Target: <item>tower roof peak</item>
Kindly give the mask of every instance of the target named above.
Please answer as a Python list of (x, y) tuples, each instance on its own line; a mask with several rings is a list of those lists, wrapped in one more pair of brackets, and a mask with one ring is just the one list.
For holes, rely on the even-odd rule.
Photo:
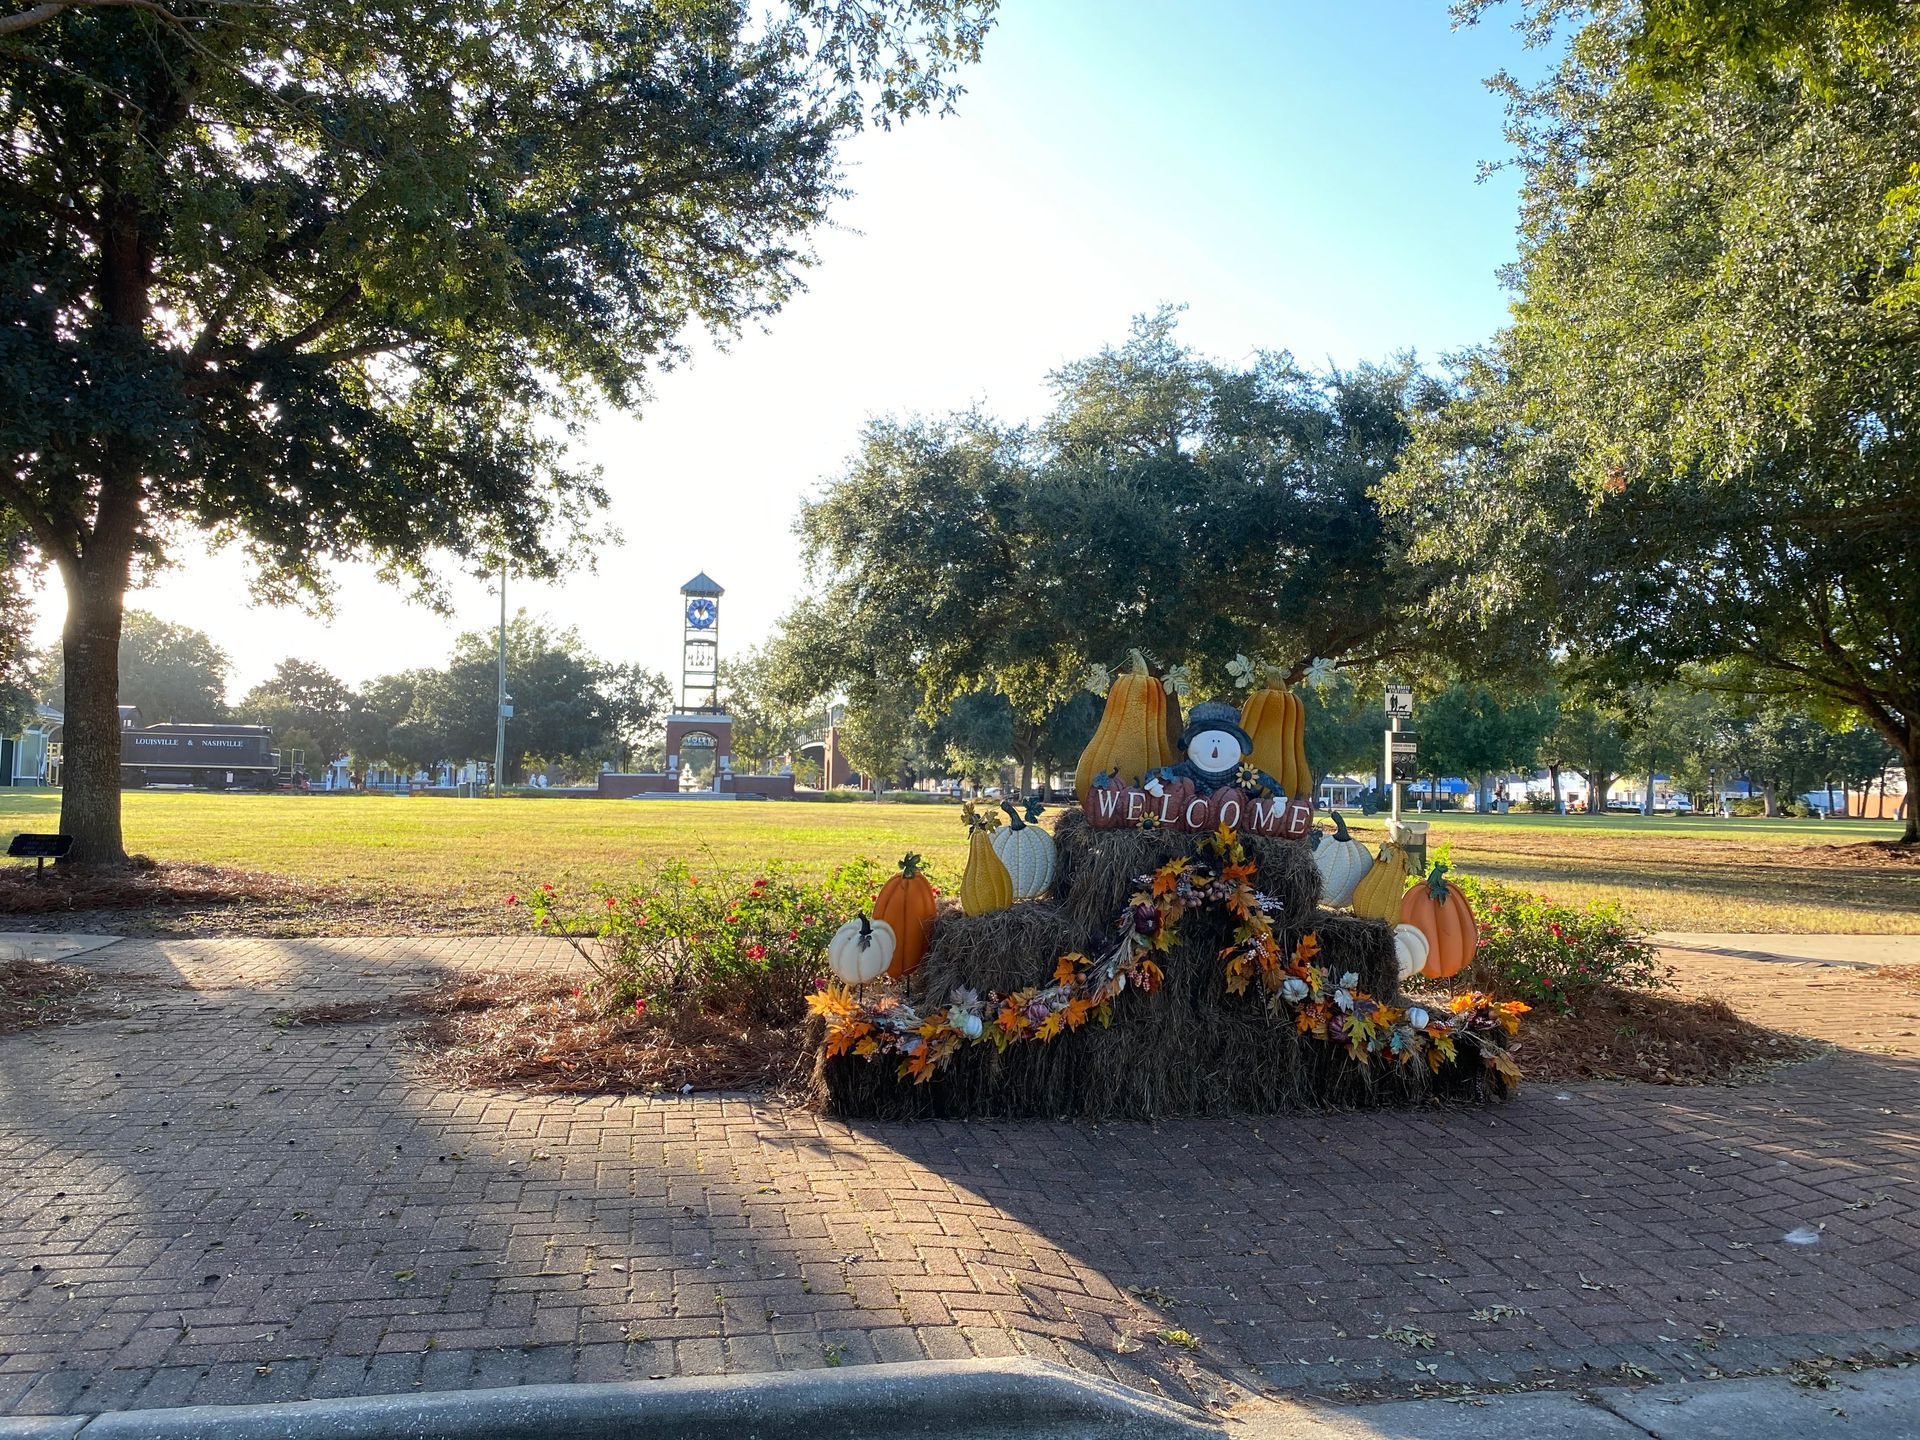
[(687, 596), (700, 596), (718, 598), (724, 596), (724, 589), (703, 571), (681, 587), (680, 593)]

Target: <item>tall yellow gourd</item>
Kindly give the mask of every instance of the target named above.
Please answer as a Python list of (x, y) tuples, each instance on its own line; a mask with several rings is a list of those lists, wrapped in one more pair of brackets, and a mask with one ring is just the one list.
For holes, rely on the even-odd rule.
[(1242, 709), (1241, 726), (1253, 742), (1248, 761), (1274, 778), (1290, 798), (1305, 798), (1313, 787), (1313, 777), (1304, 752), (1304, 703), (1285, 686), (1269, 681), (1251, 695)]
[(969, 916), (984, 915), (1008, 908), (1013, 903), (1013, 885), (1010, 872), (991, 844), (989, 827), (982, 825), (973, 828), (969, 843), (968, 858), (959, 893), (962, 911)]
[(1076, 769), (1076, 794), (1083, 803), (1096, 776), (1117, 769), (1123, 785), (1138, 785), (1150, 771), (1175, 762), (1168, 735), (1168, 698), (1162, 682), (1151, 675), (1141, 651), (1131, 650), (1127, 667), (1112, 680), (1100, 723), (1081, 756)]
[(1382, 846), (1378, 861), (1357, 886), (1352, 895), (1351, 906), (1355, 915), (1395, 924), (1399, 922), (1409, 869), (1409, 861), (1403, 847), (1389, 842)]

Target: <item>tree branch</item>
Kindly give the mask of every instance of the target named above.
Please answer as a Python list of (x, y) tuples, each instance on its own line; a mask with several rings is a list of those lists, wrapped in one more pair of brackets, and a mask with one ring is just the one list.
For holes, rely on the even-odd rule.
[(0, 501), (25, 524), (39, 546), (56, 562), (77, 560), (79, 555), (79, 536), (63, 537), (43, 508), (29, 503), (28, 494), (12, 479), (0, 471)]

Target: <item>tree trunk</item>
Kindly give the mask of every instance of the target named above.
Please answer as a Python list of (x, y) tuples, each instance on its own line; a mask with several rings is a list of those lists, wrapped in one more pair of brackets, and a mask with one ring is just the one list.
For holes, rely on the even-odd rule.
[(1562, 783), (1560, 767), (1557, 762), (1548, 767), (1551, 781), (1554, 804), (1554, 810), (1556, 814), (1565, 814), (1565, 805), (1562, 789)]
[(1766, 818), (1778, 818), (1777, 793), (1777, 782), (1769, 780), (1763, 784), (1764, 812)]
[[(1901, 753), (1906, 789), (1902, 807), (1905, 821), (1902, 844), (1920, 844), (1920, 744), (1911, 744)], [(1914, 736), (1914, 740), (1920, 740), (1920, 736)]]
[(124, 553), (117, 561), (96, 552), (60, 566), (69, 607), (62, 638), (65, 673), (61, 832), (73, 838), (68, 864), (109, 866), (126, 860), (121, 823), (121, 731), (118, 708), (118, 663), (129, 563)]
[(1646, 778), (1646, 789), (1643, 797), (1642, 812), (1643, 817), (1651, 817), (1655, 810), (1654, 797), (1655, 783), (1654, 768), (1650, 763)]

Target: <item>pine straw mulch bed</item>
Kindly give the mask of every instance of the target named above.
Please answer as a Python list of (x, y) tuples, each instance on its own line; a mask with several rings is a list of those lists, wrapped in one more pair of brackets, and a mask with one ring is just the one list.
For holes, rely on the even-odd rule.
[[(818, 1103), (812, 1085), (813, 1037), (807, 1025), (753, 1025), (709, 1015), (637, 1016), (627, 1009), (609, 1011), (573, 981), (495, 976), (375, 1000), (310, 1006), (279, 1016), (282, 1024), (323, 1025), (421, 1021), (402, 1036), (432, 1078), (461, 1088), (500, 1088), (550, 1095), (752, 1092), (796, 1106)], [(1723, 1000), (1686, 998), (1605, 988), (1588, 997), (1577, 1015), (1557, 1015), (1537, 1010), (1526, 1016), (1514, 1052), (1528, 1083), (1617, 1080), (1667, 1085), (1741, 1084), (1761, 1078), (1776, 1065), (1808, 1058), (1822, 1048), (1816, 1043), (1742, 1020)]]
[(91, 1018), (104, 1012), (87, 998), (98, 984), (98, 977), (82, 967), (66, 963), (23, 959), (0, 960), (0, 1036)]
[(777, 1099), (799, 1100), (811, 1069), (812, 1053), (807, 1025), (771, 1026), (694, 1013), (658, 1017), (607, 1007), (573, 980), (533, 980), (496, 976), (396, 996), (386, 1000), (316, 1005), (285, 1013), (280, 1023), (311, 1025), (356, 1024), (405, 1019), (423, 1020), (402, 1037), (432, 1078), (465, 1088), (505, 1088), (545, 1094), (641, 1094), (667, 1092), (756, 1091)]
[(206, 864), (133, 858), (124, 866), (74, 871), (55, 865), (39, 875), (29, 866), (0, 867), (0, 915), (9, 929), (102, 932), (140, 938), (189, 938), (208, 935), (306, 938), (334, 934), (496, 933), (500, 927), (500, 903), (457, 896), (432, 896), (406, 888), (383, 890), (301, 882), (281, 875)]
[(1869, 841), (1809, 846), (1796, 853), (1803, 860), (1816, 864), (1885, 866), (1920, 869), (1920, 845), (1910, 845), (1897, 841)]
[(1742, 1019), (1723, 998), (1686, 997), (1601, 986), (1583, 998), (1576, 1012), (1560, 1015), (1539, 1008), (1525, 1016), (1512, 1052), (1526, 1079), (1534, 1081), (1623, 1080), (1666, 1085), (1738, 1084), (1757, 1079), (1779, 1064), (1808, 1058), (1823, 1048), (1815, 1042)]

